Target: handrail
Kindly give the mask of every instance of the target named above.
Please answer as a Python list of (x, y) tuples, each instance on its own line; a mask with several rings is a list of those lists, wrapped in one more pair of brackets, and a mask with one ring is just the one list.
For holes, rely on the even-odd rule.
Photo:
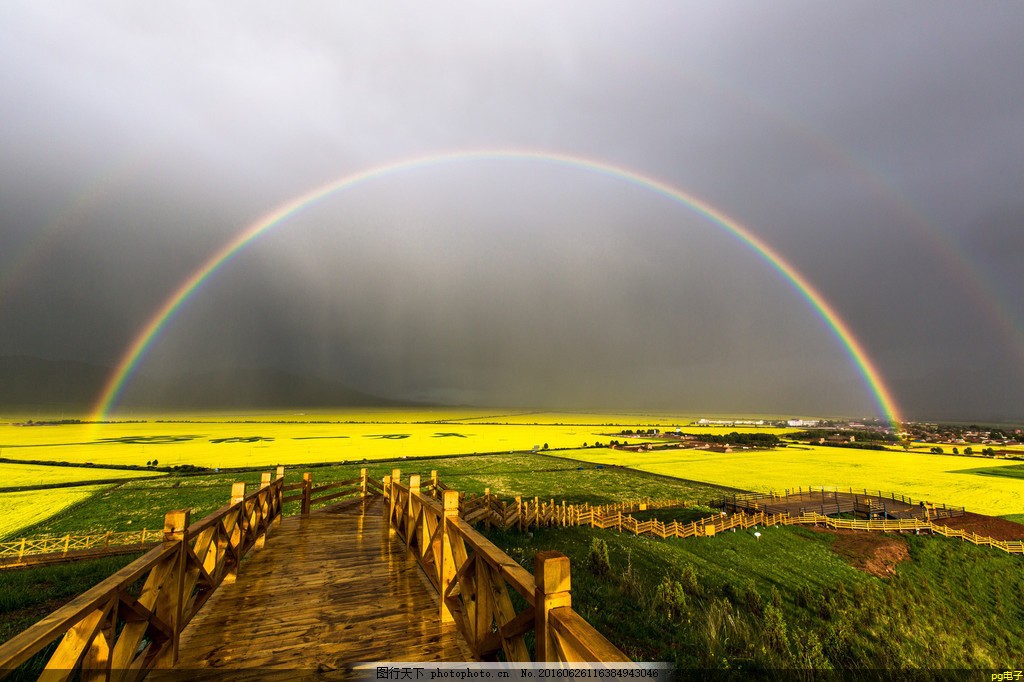
[[(244, 482), (234, 484), (230, 503), (192, 525), (189, 509), (167, 512), (160, 545), (0, 646), (0, 671), (6, 674), (30, 659), (61, 637), (45, 668), (63, 679), (80, 669), (82, 677), (110, 678), (113, 674), (130, 671), (139, 678), (155, 667), (172, 665), (176, 659), (182, 630), (221, 584), (235, 580), (243, 557), (252, 549), (262, 549), (272, 528), (281, 520), (283, 477), (272, 482), (266, 472), (258, 490), (246, 495)], [(141, 592), (133, 588), (142, 579)]]
[[(487, 657), (502, 651), (507, 661), (583, 661), (617, 663), (630, 662), (627, 657), (571, 609), (571, 584), (568, 558), (558, 552), (540, 552), (536, 555), (533, 575), (459, 516), (459, 492), (444, 489), (440, 503), (422, 492), (419, 475), (411, 476), (408, 484), (402, 484), (398, 469), (384, 479), (385, 513), (389, 531), (404, 541), (408, 552), (415, 558), (439, 595), (439, 619), (443, 622), (454, 622), (476, 656)], [(518, 611), (509, 593), (510, 587), (526, 602), (526, 607)], [(524, 635), (532, 629), (535, 633), (534, 653), (529, 652)]]

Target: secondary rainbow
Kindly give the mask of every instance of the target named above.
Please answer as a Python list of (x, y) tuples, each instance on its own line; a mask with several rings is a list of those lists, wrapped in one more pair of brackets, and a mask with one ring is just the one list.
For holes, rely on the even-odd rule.
[(839, 341), (863, 378), (879, 410), (895, 426), (901, 419), (894, 398), (875, 365), (849, 327), (815, 287), (777, 252), (748, 229), (708, 203), (669, 184), (633, 170), (588, 158), (541, 151), (477, 150), (417, 157), (377, 166), (347, 175), (317, 187), (277, 207), (254, 222), (213, 254), (170, 295), (149, 319), (122, 355), (96, 402), (92, 417), (94, 421), (105, 421), (128, 381), (151, 345), (177, 313), (217, 271), (260, 235), (284, 223), (291, 217), (336, 193), (391, 174), (441, 164), (479, 160), (531, 160), (573, 167), (619, 179), (652, 191), (684, 206), (723, 228), (755, 251), (788, 281), (825, 322)]

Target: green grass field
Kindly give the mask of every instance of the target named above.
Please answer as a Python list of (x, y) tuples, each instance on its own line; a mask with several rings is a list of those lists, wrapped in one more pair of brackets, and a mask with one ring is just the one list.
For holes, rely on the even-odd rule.
[[(714, 538), (665, 541), (586, 528), (542, 529), (529, 536), (513, 532), (492, 533), (493, 540), (531, 570), (535, 552), (554, 548), (570, 556), (573, 607), (621, 649), (636, 660), (671, 661), (684, 668), (729, 670), (741, 680), (746, 674), (780, 676), (778, 669), (793, 669), (800, 679), (810, 679), (808, 670), (874, 670), (889, 679), (892, 669), (1020, 669), (1024, 664), (1024, 609), (1018, 597), (1024, 587), (1020, 557), (939, 538), (871, 535), (871, 546), (901, 546), (905, 557), (885, 579), (860, 570), (837, 534), (792, 527), (763, 529), (759, 541), (751, 531), (722, 534)], [(595, 539), (606, 543), (609, 565), (603, 572), (592, 556)]]
[[(660, 499), (706, 499), (723, 494), (719, 487), (628, 471), (620, 468), (602, 467), (541, 455), (515, 454), (374, 463), (365, 464), (371, 476), (380, 478), (399, 467), (406, 482), (410, 474), (417, 473), (427, 480), (431, 470), (437, 470), (442, 481), (458, 490), (480, 494), (489, 486), (492, 493), (510, 501), (518, 494), (578, 503), (602, 504), (645, 497)], [(171, 475), (160, 479), (127, 481), (115, 487), (93, 489), (71, 510), (29, 520), (20, 527), (7, 530), (0, 538), (26, 535), (83, 533), (161, 528), (165, 512), (186, 507), (192, 510), (192, 518), (197, 520), (221, 507), (229, 501), (232, 482), (245, 481), (252, 490), (259, 484), (260, 471), (181, 476)], [(358, 477), (361, 465), (286, 469), (286, 482), (299, 482), (303, 471), (312, 472), (314, 484)], [(286, 513), (297, 513), (298, 503), (291, 503)]]

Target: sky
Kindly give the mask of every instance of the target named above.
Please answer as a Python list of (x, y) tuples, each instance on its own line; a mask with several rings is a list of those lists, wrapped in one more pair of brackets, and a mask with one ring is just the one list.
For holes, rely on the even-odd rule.
[(0, 353), (115, 366), (156, 311), (216, 251), (266, 214), (323, 184), (384, 164), (443, 155), (447, 160), (405, 166), (329, 196), (265, 231), (210, 276), (162, 329), (138, 364), (138, 373), (157, 376), (235, 368), (271, 368), (324, 379), (387, 397), (476, 405), (881, 417), (877, 398), (846, 346), (795, 285), (758, 251), (706, 216), (641, 184), (594, 170), (603, 164), (656, 180), (714, 208), (760, 240), (806, 280), (846, 325), (906, 418), (1024, 420), (1024, 34), (1024, 4), (996, 2), (558, 2), (472, 3), (58, 2), (0, 2)]

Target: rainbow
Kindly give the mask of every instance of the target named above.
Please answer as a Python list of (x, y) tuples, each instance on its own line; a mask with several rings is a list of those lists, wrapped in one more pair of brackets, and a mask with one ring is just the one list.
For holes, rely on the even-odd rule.
[(851, 329), (815, 287), (777, 252), (749, 230), (711, 205), (664, 182), (632, 170), (593, 159), (541, 151), (476, 150), (423, 156), (380, 165), (344, 176), (317, 187), (277, 207), (251, 224), (213, 254), (168, 297), (148, 320), (121, 356), (95, 404), (91, 420), (105, 421), (132, 375), (152, 345), (176, 314), (214, 274), (256, 238), (299, 213), (336, 193), (396, 173), (441, 164), (479, 160), (528, 160), (552, 163), (597, 173), (644, 188), (684, 206), (723, 228), (755, 251), (790, 283), (830, 328), (863, 378), (880, 412), (895, 426), (901, 421), (895, 400), (876, 367)]

